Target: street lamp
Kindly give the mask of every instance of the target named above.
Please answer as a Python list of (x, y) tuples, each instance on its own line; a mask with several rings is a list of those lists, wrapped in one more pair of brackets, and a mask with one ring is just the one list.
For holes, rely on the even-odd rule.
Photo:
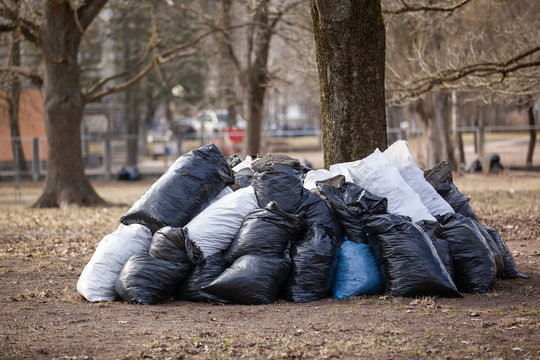
[[(177, 156), (179, 156), (185, 153), (186, 152), (186, 148), (185, 144), (183, 140), (183, 131), (181, 128), (177, 130), (179, 131), (175, 131), (177, 134), (176, 138)], [(183, 86), (181, 85), (175, 85), (171, 90), (171, 94), (179, 99), (178, 103), (180, 103), (185, 94), (185, 90)]]

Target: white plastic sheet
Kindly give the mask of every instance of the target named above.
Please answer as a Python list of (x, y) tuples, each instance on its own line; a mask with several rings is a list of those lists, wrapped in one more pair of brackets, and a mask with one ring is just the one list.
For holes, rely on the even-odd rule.
[(124, 265), (131, 256), (137, 253), (148, 251), (152, 236), (151, 230), (141, 224), (134, 224), (128, 225), (120, 224), (118, 228), (112, 233), (105, 236), (100, 242), (88, 264), (84, 268), (77, 283), (77, 291), (90, 302), (111, 301), (116, 299), (115, 284), (120, 273)]
[(187, 232), (187, 236), (199, 246), (206, 258), (222, 250), (227, 249), (238, 231), (245, 216), (258, 207), (253, 187), (250, 186), (236, 191), (223, 197), (210, 205), (187, 224), (184, 228)]
[(398, 140), (387, 149), (383, 153), (388, 160), (398, 169), (402, 177), (413, 190), (419, 195), (422, 202), (433, 216), (456, 212), (452, 208), (436, 191), (431, 184), (426, 181), (424, 177), (423, 172), (415, 163), (410, 154), (406, 141)]
[(334, 165), (329, 169), (334, 175), (341, 174), (345, 176), (347, 181), (351, 181), (368, 191), (378, 196), (387, 198), (388, 202), (388, 212), (395, 214), (408, 216), (415, 222), (423, 220), (436, 221), (422, 202), (419, 195), (409, 186), (400, 174), (398, 169), (393, 165), (389, 161), (378, 148), (371, 155), (359, 161)]
[(303, 183), (304, 189), (305, 187), (308, 191), (309, 190), (316, 188), (316, 182), (319, 181), (323, 181), (328, 179), (334, 176), (329, 170), (323, 169), (319, 169), (317, 170), (310, 170), (306, 175)]

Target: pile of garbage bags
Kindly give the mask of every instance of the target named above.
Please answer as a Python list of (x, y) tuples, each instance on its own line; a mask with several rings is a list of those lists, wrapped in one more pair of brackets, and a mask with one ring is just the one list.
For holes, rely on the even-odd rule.
[(254, 159), (248, 156), (243, 162), (236, 156), (229, 163), (215, 145), (208, 145), (180, 156), (171, 166), (121, 218), (118, 229), (103, 238), (77, 282), (77, 291), (91, 302), (121, 299), (131, 303), (154, 304), (174, 299), (244, 304), (268, 304), (280, 299), (296, 302), (314, 301), (330, 296), (340, 299), (361, 295), (382, 294), (411, 297), (424, 296), (462, 297), (462, 293), (486, 293), (497, 278), (528, 277), (519, 272), (506, 244), (496, 230), (480, 224), (467, 199), (452, 182), (452, 174), (448, 164), (442, 163), (424, 172), (412, 160), (406, 142), (398, 141), (383, 152), (378, 150), (362, 160), (334, 165), (328, 169), (312, 170), (305, 167), (296, 159), (285, 156), (272, 155)]

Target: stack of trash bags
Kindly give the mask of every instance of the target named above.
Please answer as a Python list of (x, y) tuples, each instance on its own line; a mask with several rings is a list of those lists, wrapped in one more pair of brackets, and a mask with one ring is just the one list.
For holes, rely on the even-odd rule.
[(483, 293), (489, 290), (496, 278), (527, 278), (519, 272), (504, 241), (496, 230), (480, 224), (467, 199), (454, 185), (449, 164), (442, 163), (424, 173), (412, 160), (405, 141), (397, 141), (383, 153), (378, 150), (360, 161), (332, 165), (329, 170), (309, 170), (297, 160), (286, 156), (272, 155), (254, 159), (248, 156), (243, 162), (236, 156), (229, 163), (215, 145), (208, 145), (180, 156), (171, 166), (121, 218), (118, 229), (102, 239), (77, 282), (77, 291), (91, 302), (121, 299), (131, 303), (154, 304), (174, 299), (244, 304), (268, 304), (280, 299), (296, 302), (314, 301), (330, 296), (340, 299), (361, 295), (382, 294), (397, 296), (431, 296), (462, 297), (461, 293)]

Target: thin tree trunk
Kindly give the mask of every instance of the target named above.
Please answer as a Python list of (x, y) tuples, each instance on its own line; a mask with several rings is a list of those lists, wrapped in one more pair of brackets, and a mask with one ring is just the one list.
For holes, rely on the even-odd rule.
[[(7, 100), (8, 105), (10, 135), (13, 138), (11, 142), (14, 159), (18, 159), (19, 167), (20, 171), (27, 171), (28, 167), (26, 162), (22, 145), (19, 122), (20, 106), (21, 84), (19, 77), (15, 75), (11, 76), (9, 95)], [(17, 31), (13, 31), (12, 45), (9, 56), (9, 65), (14, 66), (21, 66), (20, 47), (20, 33)]]
[(532, 128), (535, 126), (534, 105), (534, 102), (528, 109), (528, 122), (531, 127), (529, 131), (529, 142), (526, 160), (526, 163), (527, 167), (532, 167), (533, 161), (533, 157), (536, 141), (536, 129)]
[(379, 0), (353, 1), (329, 0), (311, 0), (311, 6), (321, 98), (324, 157), (325, 167), (341, 162), (351, 161), (365, 157), (378, 148), (384, 150), (387, 145), (384, 84), (385, 56), (385, 30)]
[(48, 2), (45, 7), (41, 41), (45, 59), (44, 74), (44, 80), (42, 88), (45, 124), (48, 144), (47, 149), (48, 158), (47, 167), (47, 172), (42, 193), (34, 207), (55, 207), (73, 204), (88, 206), (106, 203), (96, 193), (85, 175), (81, 147), (81, 123), (84, 105), (79, 84), (80, 69), (77, 62), (77, 56), (81, 35), (79, 28), (74, 18), (73, 11), (68, 2)]
[(258, 24), (255, 31), (255, 52), (253, 62), (247, 71), (248, 82), (247, 87), (247, 126), (245, 134), (245, 154), (254, 156), (258, 154), (260, 150), (263, 107), (266, 89), (268, 81), (267, 65), (272, 31), (268, 22), (268, 0), (262, 0), (256, 12), (255, 23)]

